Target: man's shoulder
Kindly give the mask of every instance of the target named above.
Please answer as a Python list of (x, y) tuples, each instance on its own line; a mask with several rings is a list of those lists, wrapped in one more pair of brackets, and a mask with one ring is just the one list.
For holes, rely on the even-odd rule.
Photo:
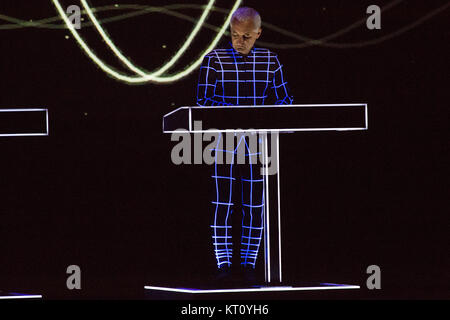
[(217, 48), (207, 53), (204, 57), (206, 59), (212, 60), (215, 61), (220, 61), (220, 60), (233, 57), (233, 49), (229, 48)]
[(265, 48), (255, 48), (253, 49), (255, 53), (255, 54), (271, 56), (277, 56), (277, 53), (274, 52), (269, 49)]
[[(219, 58), (222, 56), (228, 56), (233, 54), (234, 49), (230, 48), (217, 48), (205, 54), (205, 58)], [(261, 56), (262, 55), (267, 56), (274, 57), (278, 56), (278, 54), (266, 48), (258, 48), (254, 47), (252, 50), (253, 54)]]
[(205, 55), (205, 58), (215, 58), (219, 57), (223, 55), (228, 55), (232, 54), (233, 50), (234, 49), (228, 48), (217, 48), (209, 52)]

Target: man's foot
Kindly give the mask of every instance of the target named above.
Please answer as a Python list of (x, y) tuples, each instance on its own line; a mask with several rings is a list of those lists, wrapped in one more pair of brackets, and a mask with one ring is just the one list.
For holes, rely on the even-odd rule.
[(219, 268), (216, 271), (214, 278), (214, 282), (218, 284), (219, 285), (230, 285), (232, 280), (232, 276), (231, 267), (227, 265), (224, 265)]
[(240, 272), (241, 284), (244, 286), (250, 287), (254, 286), (258, 284), (258, 281), (256, 271), (251, 265), (241, 265), (240, 268)]

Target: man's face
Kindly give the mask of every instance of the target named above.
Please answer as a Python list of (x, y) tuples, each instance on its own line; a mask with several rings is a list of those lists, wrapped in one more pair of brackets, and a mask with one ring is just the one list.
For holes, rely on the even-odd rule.
[(232, 21), (231, 26), (231, 35), (233, 48), (240, 53), (245, 55), (249, 53), (253, 46), (255, 42), (259, 37), (261, 33), (261, 28), (257, 28), (253, 19), (249, 19), (241, 22), (237, 21)]

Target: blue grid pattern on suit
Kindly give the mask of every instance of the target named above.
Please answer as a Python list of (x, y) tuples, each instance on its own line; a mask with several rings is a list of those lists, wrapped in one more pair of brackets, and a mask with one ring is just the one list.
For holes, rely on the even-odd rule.
[(293, 100), (283, 71), (283, 67), (278, 58), (277, 54), (263, 48), (252, 48), (248, 55), (243, 55), (232, 48), (226, 49), (216, 49), (206, 55), (200, 68), (199, 80), (197, 88), (197, 105), (202, 106), (222, 106), (245, 105), (261, 105), (268, 104), (283, 105), (292, 104)]

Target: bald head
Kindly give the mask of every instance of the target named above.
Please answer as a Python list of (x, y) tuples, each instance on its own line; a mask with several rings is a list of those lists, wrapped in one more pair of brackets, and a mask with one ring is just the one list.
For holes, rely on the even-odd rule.
[(250, 21), (254, 23), (255, 28), (255, 32), (256, 31), (261, 28), (261, 19), (260, 15), (255, 9), (248, 7), (241, 7), (236, 10), (233, 14), (231, 20), (231, 25), (235, 24), (236, 23), (241, 23)]
[(242, 54), (247, 55), (250, 51), (254, 45), (255, 41), (260, 37), (262, 31), (261, 28), (261, 19), (259, 13), (255, 10), (251, 8), (247, 7), (243, 7), (238, 9), (233, 13), (230, 24), (230, 28), (233, 47), (235, 50)]

